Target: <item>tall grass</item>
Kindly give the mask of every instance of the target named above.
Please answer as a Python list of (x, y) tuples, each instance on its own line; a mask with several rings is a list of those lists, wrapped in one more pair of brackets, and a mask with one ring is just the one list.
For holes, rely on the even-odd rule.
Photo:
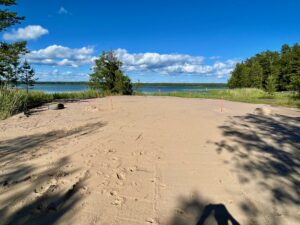
[(24, 93), (24, 91), (18, 91), (11, 89), (4, 88), (0, 88), (0, 119), (4, 119), (16, 113), (25, 109), (27, 102), (27, 97)]
[(10, 116), (28, 109), (39, 106), (46, 103), (61, 99), (83, 99), (103, 97), (106, 94), (101, 92), (91, 90), (83, 92), (59, 93), (53, 93), (35, 92), (30, 92), (27, 94), (24, 90), (20, 90), (1, 87), (0, 90), (0, 119), (4, 119)]
[[(194, 98), (220, 99), (224, 99), (226, 100), (242, 102), (260, 104), (265, 104), (278, 105), (292, 107), (296, 107), (300, 108), (300, 99), (295, 93), (289, 92), (277, 92), (273, 94), (270, 94), (260, 89), (250, 88), (242, 88), (240, 89), (236, 89), (214, 90), (210, 90), (205, 93), (190, 93), (182, 92), (162, 93), (164, 92), (147, 94), (147, 95), (160, 96), (171, 96), (175, 97)], [(146, 95), (140, 93), (137, 95)]]

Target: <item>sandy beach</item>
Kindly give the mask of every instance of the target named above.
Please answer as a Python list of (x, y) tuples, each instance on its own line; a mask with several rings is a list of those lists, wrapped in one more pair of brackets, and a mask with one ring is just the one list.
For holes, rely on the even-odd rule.
[(0, 224), (9, 224), (14, 225), (25, 224), (46, 225), (50, 224), (79, 225), (152, 225), (165, 225), (244, 224), (281, 225), (300, 224), (300, 110), (217, 100), (173, 98), (168, 97), (132, 96), (116, 96), (83, 101), (66, 102), (64, 110), (48, 110), (46, 106), (33, 110), (29, 117), (19, 114), (0, 122)]

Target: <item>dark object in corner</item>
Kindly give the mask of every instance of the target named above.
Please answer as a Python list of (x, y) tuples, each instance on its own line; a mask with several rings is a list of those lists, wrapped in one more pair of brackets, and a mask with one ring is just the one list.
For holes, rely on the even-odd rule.
[(218, 225), (228, 225), (230, 221), (232, 225), (241, 225), (235, 219), (229, 212), (225, 206), (226, 205), (220, 204), (210, 204), (205, 207), (199, 220), (196, 225), (204, 225), (204, 224), (206, 220), (210, 215), (211, 214), (213, 214)]
[(64, 104), (60, 103), (56, 104), (50, 104), (48, 107), (49, 110), (57, 110), (64, 109)]

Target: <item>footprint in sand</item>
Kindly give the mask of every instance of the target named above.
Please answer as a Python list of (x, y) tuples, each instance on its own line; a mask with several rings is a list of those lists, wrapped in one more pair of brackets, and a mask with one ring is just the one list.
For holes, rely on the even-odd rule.
[(155, 220), (152, 218), (147, 218), (145, 221), (150, 224), (155, 224)]
[(49, 191), (53, 192), (54, 190), (57, 186), (57, 180), (53, 178), (54, 179), (50, 179), (50, 180), (40, 184), (34, 189), (34, 192), (39, 195), (43, 195), (45, 193)]
[(112, 202), (111, 203), (111, 204), (116, 206), (120, 206), (124, 203), (125, 199), (119, 196), (116, 196), (115, 200)]
[(133, 172), (137, 171), (137, 166), (131, 166), (133, 167), (128, 167), (127, 170), (129, 172)]
[(126, 178), (125, 173), (121, 172), (117, 172), (116, 175), (116, 176), (118, 180), (123, 180), (121, 181), (126, 180)]

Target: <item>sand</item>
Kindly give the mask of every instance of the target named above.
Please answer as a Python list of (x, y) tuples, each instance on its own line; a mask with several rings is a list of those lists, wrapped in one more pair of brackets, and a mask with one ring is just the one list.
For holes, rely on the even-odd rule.
[(0, 224), (28, 224), (117, 225), (164, 224), (169, 225), (222, 224), (299, 224), (300, 218), (300, 111), (292, 109), (216, 100), (192, 99), (169, 97), (125, 97), (119, 96), (65, 103), (66, 108), (62, 110), (49, 110), (46, 106), (33, 110), (29, 117), (20, 114), (0, 122)]

